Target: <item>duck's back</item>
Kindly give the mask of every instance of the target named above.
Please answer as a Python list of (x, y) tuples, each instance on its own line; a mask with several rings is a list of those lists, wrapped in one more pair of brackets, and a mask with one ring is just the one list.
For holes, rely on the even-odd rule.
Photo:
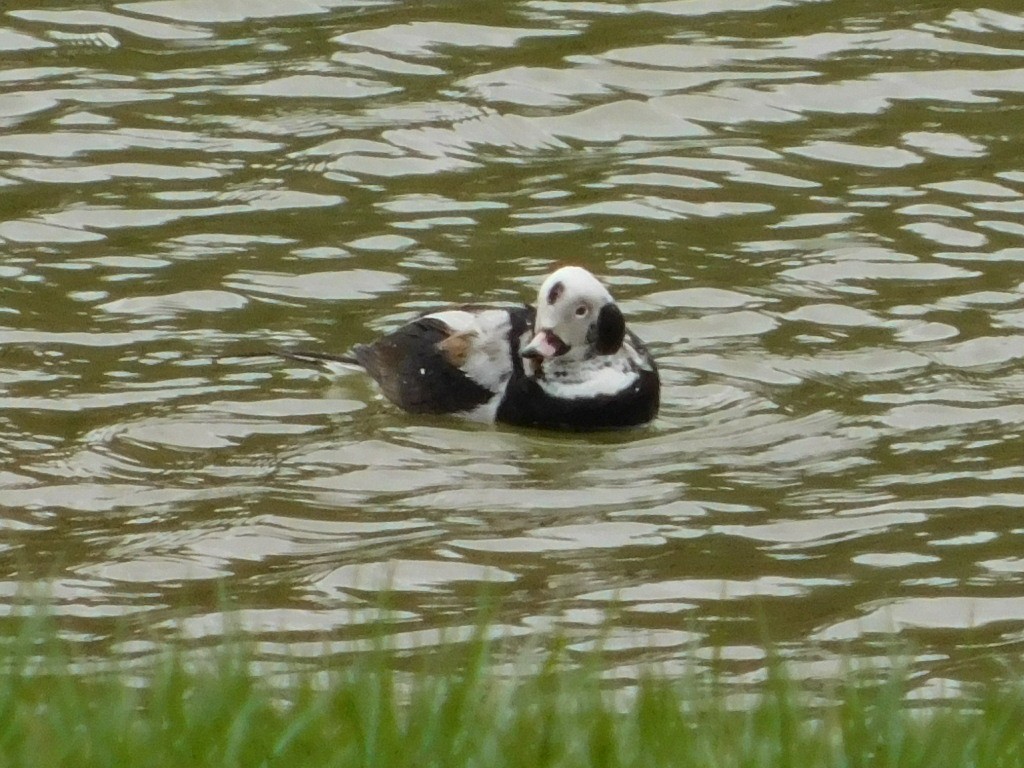
[(371, 344), (355, 346), (353, 353), (360, 365), (377, 381), (386, 397), (404, 410), (420, 414), (481, 413), (482, 418), (491, 419), (513, 373), (514, 359), (518, 354), (519, 337), (528, 331), (532, 323), (532, 311), (525, 307), (506, 309), (472, 307), (429, 314), (411, 322)]

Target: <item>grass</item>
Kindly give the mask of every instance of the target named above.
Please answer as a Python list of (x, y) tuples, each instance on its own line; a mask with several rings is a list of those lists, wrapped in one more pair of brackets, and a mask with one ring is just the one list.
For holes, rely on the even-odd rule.
[(899, 674), (872, 684), (853, 674), (838, 684), (824, 705), (786, 678), (784, 665), (773, 665), (767, 681), (741, 710), (729, 705), (731, 692), (720, 680), (695, 675), (681, 681), (648, 676), (626, 695), (607, 689), (596, 670), (555, 662), (510, 676), (490, 661), (488, 643), (476, 642), (454, 663), (425, 662), (420, 670), (396, 672), (396, 657), (383, 649), (348, 662), (327, 658), (315, 672), (296, 667), (283, 678), (261, 675), (241, 642), (200, 654), (170, 651), (138, 665), (122, 661), (91, 669), (79, 651), (59, 640), (51, 625), (30, 622), (30, 628), (0, 645), (0, 766), (175, 766), (260, 766), (372, 768), (488, 768), (705, 766), (709, 768), (834, 766), (853, 767), (1024, 766), (1024, 688), (1017, 684), (994, 688), (976, 698), (915, 711), (905, 703), (906, 679)]

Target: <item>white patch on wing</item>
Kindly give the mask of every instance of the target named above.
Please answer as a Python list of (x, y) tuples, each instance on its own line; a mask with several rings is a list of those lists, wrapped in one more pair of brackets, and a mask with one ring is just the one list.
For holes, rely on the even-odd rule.
[[(508, 311), (501, 309), (486, 309), (477, 311), (461, 310), (447, 310), (427, 315), (446, 324), (455, 333), (468, 335), (470, 340), (465, 361), (460, 368), (477, 383), (495, 393), (502, 393), (512, 374), (512, 364), (509, 342), (510, 320)], [(487, 408), (491, 404), (486, 404), (480, 408)]]
[(473, 312), (465, 310), (445, 310), (429, 314), (424, 317), (435, 319), (441, 321), (456, 333), (472, 332), (476, 330), (480, 319), (481, 315), (489, 314), (498, 310), (486, 310), (478, 312)]

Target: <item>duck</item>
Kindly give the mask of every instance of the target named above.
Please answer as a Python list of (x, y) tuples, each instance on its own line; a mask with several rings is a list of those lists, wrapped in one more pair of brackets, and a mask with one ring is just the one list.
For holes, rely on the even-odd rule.
[(357, 344), (345, 355), (290, 350), (277, 353), (281, 357), (328, 368), (337, 363), (359, 366), (377, 383), (385, 398), (401, 409), (412, 414), (455, 415), (478, 421), (541, 429), (584, 431), (641, 426), (654, 419), (659, 409), (660, 383), (658, 368), (646, 345), (627, 328), (625, 317), (608, 290), (589, 270), (579, 266), (562, 266), (541, 282), (535, 306), (497, 307), (472, 305), (426, 313), (370, 343)]

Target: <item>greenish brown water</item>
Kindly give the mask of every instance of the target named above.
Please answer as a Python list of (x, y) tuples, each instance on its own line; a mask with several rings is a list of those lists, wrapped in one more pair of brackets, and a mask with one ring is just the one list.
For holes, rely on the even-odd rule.
[[(27, 581), (48, 590), (69, 632), (101, 644), (116, 634), (125, 652), (164, 634), (212, 638), (222, 631), (222, 588), (248, 606), (236, 619), (260, 638), (265, 654), (358, 650), (382, 588), (396, 590), (395, 641), (425, 650), (453, 640), (470, 620), (483, 581), (501, 598), (500, 626), (531, 639), (562, 631), (581, 653), (598, 642), (618, 652), (623, 674), (644, 659), (670, 665), (696, 648), (755, 675), (765, 634), (814, 675), (827, 675), (842, 653), (885, 654), (895, 633), (916, 647), (925, 685), (979, 674), (993, 653), (1016, 653), (1024, 636), (1024, 164), (1024, 16), (1016, 3), (967, 4), (758, 0), (421, 4), (270, 0), (241, 4), (181, 0), (39, 7), (19, 0), (0, 15), (0, 596), (9, 614)], [(663, 413), (650, 429), (606, 435), (557, 435), (408, 417), (385, 403), (357, 373), (331, 382), (310, 371), (241, 356), (272, 344), (340, 351), (444, 302), (528, 300), (545, 271), (563, 261), (584, 264), (609, 282), (636, 331), (650, 342), (663, 370)]]

